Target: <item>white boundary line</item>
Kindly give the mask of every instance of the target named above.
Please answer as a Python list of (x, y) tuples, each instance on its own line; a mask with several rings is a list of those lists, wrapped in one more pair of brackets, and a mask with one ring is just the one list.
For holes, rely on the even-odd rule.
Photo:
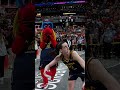
[(118, 64), (112, 65), (114, 66), (106, 67), (108, 69), (116, 66), (120, 64), (119, 62)]

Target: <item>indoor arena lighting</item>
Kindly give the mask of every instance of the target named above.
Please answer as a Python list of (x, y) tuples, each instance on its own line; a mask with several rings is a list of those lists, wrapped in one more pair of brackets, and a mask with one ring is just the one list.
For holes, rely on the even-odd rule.
[(63, 15), (75, 14), (77, 13), (63, 13)]
[(81, 4), (79, 3), (83, 4), (81, 3), (86, 3), (86, 1), (82, 1), (78, 0), (80, 1), (71, 1), (67, 2), (69, 1), (65, 2), (51, 2), (43, 3), (35, 4), (35, 6), (46, 6), (51, 5), (55, 5), (60, 4), (58, 5), (63, 4)]

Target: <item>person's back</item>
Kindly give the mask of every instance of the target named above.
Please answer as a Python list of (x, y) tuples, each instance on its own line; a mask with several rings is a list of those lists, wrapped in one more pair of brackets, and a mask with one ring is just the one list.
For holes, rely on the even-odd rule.
[(103, 49), (103, 53), (104, 59), (110, 59), (111, 57), (112, 44), (114, 36), (116, 32), (111, 28), (107, 28), (103, 35), (102, 36)]
[(106, 30), (103, 35), (102, 38), (103, 38), (103, 42), (107, 43), (111, 43), (113, 40), (115, 33), (115, 31), (109, 28), (107, 29)]
[(77, 43), (80, 44), (82, 43), (83, 39), (81, 36), (80, 38), (79, 38)]
[[(53, 48), (46, 48), (41, 51), (40, 60), (40, 67), (44, 67), (49, 63), (55, 58), (57, 54), (55, 53), (55, 49)], [(41, 66), (42, 65), (44, 66)]]
[(35, 58), (34, 41), (34, 27), (35, 13), (35, 9), (34, 5), (30, 2), (30, 0), (28, 0), (28, 2), (23, 6), (18, 9), (18, 13), (15, 13), (19, 16), (17, 16), (15, 22), (16, 20), (18, 24), (19, 24), (17, 28), (15, 29), (19, 29), (18, 30), (15, 35), (15, 39), (12, 44), (12, 51), (15, 55), (16, 53), (16, 57), (14, 61), (14, 65), (13, 69), (12, 76), (11, 86), (12, 90), (31, 90), (35, 88), (35, 83), (34, 79), (35, 75), (34, 69), (35, 70), (34, 62)]

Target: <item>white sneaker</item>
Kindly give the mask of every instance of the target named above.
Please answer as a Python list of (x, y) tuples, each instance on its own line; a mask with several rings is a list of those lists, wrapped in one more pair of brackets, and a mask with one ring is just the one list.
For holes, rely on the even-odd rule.
[(47, 89), (48, 85), (48, 83), (44, 84), (42, 84), (40, 85), (41, 89)]

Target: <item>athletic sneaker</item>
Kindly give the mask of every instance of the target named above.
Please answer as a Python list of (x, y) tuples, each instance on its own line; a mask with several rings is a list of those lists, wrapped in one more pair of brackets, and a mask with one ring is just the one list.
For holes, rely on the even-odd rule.
[(48, 83), (44, 84), (44, 83), (40, 85), (41, 89), (46, 89), (48, 87)]

